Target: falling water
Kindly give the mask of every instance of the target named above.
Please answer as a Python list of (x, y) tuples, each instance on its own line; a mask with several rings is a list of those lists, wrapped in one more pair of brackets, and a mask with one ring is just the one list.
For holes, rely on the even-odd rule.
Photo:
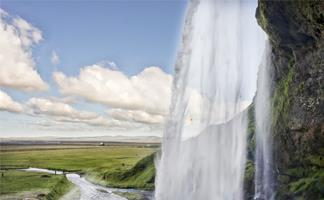
[(251, 101), (256, 88), (256, 72), (263, 52), (264, 36), (255, 21), (254, 15), (257, 2), (241, 1), (200, 0), (202, 1), (190, 1), (184, 26), (182, 46), (177, 59), (173, 89), (172, 104), (170, 110), (170, 115), (164, 135), (162, 147), (162, 155), (158, 168), (156, 184), (156, 200), (237, 200), (242, 199), (243, 172), (245, 167), (247, 115), (246, 108)]
[(269, 200), (274, 199), (274, 186), (273, 182), (272, 169), (272, 155), (271, 122), (271, 107), (270, 102), (271, 76), (271, 58), (270, 45), (266, 44), (265, 54), (263, 57), (263, 61), (260, 66), (258, 76), (257, 93), (255, 103), (256, 132), (256, 141), (255, 172), (255, 199), (260, 200)]

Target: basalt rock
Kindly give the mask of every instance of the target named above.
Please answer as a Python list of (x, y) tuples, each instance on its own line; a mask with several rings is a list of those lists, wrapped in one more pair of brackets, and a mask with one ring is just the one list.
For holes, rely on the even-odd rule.
[(324, 199), (324, 78), (324, 1), (317, 0), (309, 1), (275, 1), (259, 0), (256, 15), (259, 24), (268, 35), (272, 48), (273, 76), (274, 86), (272, 89), (272, 111), (273, 113), (272, 122), (274, 142), (274, 170), (276, 181), (277, 199)]

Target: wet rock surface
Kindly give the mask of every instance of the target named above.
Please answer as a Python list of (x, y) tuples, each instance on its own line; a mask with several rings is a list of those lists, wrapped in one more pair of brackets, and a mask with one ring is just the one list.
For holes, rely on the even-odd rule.
[(324, 1), (273, 1), (259, 0), (256, 16), (259, 24), (268, 35), (272, 46), (273, 76), (274, 86), (272, 89), (272, 123), (274, 142), (274, 160), (275, 166), (273, 166), (277, 184), (277, 199), (319, 199), (324, 198), (324, 100)]

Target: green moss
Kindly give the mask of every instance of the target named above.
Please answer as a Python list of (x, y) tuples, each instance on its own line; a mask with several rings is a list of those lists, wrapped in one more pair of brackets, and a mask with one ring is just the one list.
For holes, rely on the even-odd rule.
[(247, 138), (247, 146), (248, 154), (247, 159), (253, 161), (254, 159), (254, 154), (256, 145), (255, 134), (255, 111), (254, 104), (252, 104), (248, 109), (248, 121)]
[(245, 178), (248, 180), (251, 180), (251, 182), (254, 178), (255, 169), (254, 168), (254, 163), (252, 161), (248, 161), (246, 164), (245, 174)]
[(321, 155), (309, 155), (307, 158), (307, 159), (311, 164), (312, 165), (318, 166), (319, 167), (324, 168), (324, 157)]
[(303, 93), (305, 90), (305, 82), (301, 82), (299, 85), (298, 90), (299, 93)]
[(268, 21), (266, 17), (265, 16), (265, 8), (264, 4), (259, 4), (258, 9), (258, 13), (257, 11), (258, 17), (257, 15), (258, 24), (265, 30), (267, 30), (268, 26)]
[(323, 170), (311, 174), (308, 176), (299, 179), (295, 181), (290, 183), (289, 186), (290, 191), (296, 195), (301, 196), (306, 199), (320, 199), (324, 197), (324, 172)]
[[(275, 130), (282, 130), (286, 128), (288, 119), (289, 116), (288, 116), (291, 104), (291, 96), (292, 98), (291, 91), (292, 91), (291, 87), (294, 75), (294, 62), (291, 60), (288, 68), (289, 70), (286, 76), (287, 77), (282, 78), (277, 84), (272, 101), (273, 103), (273, 115), (272, 119), (273, 127), (275, 127)], [(278, 133), (282, 131), (280, 131), (275, 131), (275, 133)]]
[(244, 199), (253, 199), (254, 191), (254, 158), (256, 142), (255, 139), (255, 111), (254, 104), (252, 104), (248, 109), (248, 119), (247, 140), (247, 160), (245, 168), (244, 181)]
[(293, 168), (287, 169), (287, 175), (293, 179), (298, 179), (305, 176), (306, 173), (307, 175), (307, 171), (302, 167), (297, 167)]

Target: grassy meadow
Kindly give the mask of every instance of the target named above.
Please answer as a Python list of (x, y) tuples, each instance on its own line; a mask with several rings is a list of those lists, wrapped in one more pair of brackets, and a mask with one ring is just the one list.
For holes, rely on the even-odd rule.
[(50, 149), (33, 149), (29, 147), (25, 151), (18, 146), (19, 150), (16, 151), (11, 145), (12, 150), (7, 152), (6, 147), (2, 147), (0, 153), (1, 167), (7, 168), (12, 167), (18, 167), (22, 168), (31, 167), (62, 170), (67, 171), (80, 171), (84, 172), (91, 171), (99, 171), (109, 169), (113, 170), (119, 168), (125, 169), (130, 168), (138, 161), (142, 158), (154, 152), (154, 149), (150, 148), (131, 146), (99, 146), (95, 147), (91, 146), (88, 148), (80, 148)]
[(0, 185), (0, 199), (22, 199), (26, 197), (38, 199), (48, 199), (55, 200), (64, 194), (70, 189), (72, 188), (72, 183), (69, 182), (64, 175), (53, 175), (45, 173), (28, 172), (16, 170), (1, 170)]
[(0, 195), (5, 195), (22, 192), (31, 191), (36, 191), (46, 195), (46, 199), (54, 199), (62, 193), (66, 192), (57, 187), (57, 186), (66, 184), (65, 181), (69, 183), (63, 175), (46, 175), (41, 173), (17, 171), (16, 168), (26, 168), (30, 167), (52, 169), (64, 171), (74, 171), (84, 175), (89, 180), (96, 183), (108, 186), (127, 188), (132, 188), (153, 189), (154, 175), (155, 171), (153, 162), (154, 158), (153, 153), (158, 149), (155, 147), (149, 147), (145, 145), (130, 145), (106, 146), (83, 145), (78, 147), (77, 145), (62, 145), (58, 146), (54, 145), (2, 145), (0, 151), (0, 164), (1, 170), (5, 175), (0, 177)]

